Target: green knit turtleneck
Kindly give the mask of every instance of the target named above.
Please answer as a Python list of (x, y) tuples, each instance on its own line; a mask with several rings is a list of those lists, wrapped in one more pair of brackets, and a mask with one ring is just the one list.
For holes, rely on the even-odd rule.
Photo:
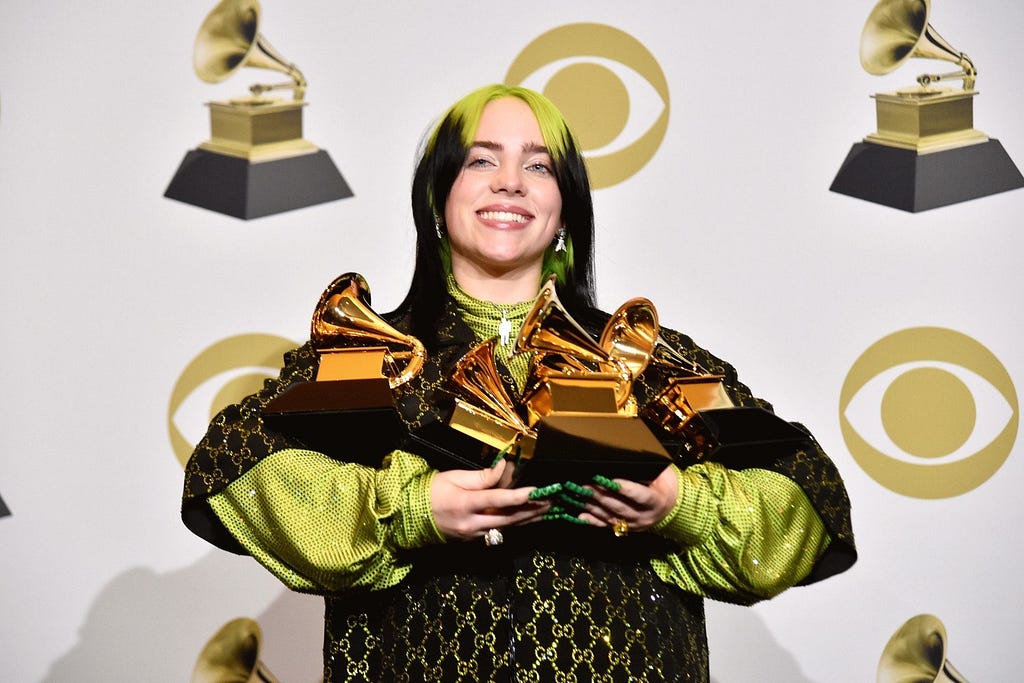
[(449, 273), (447, 277), (448, 292), (455, 300), (460, 317), (466, 322), (478, 340), (482, 341), (494, 337), (499, 338), (495, 348), (495, 357), (508, 368), (521, 392), (526, 379), (530, 362), (530, 354), (525, 353), (512, 356), (516, 337), (528, 313), (533, 305), (533, 300), (512, 304), (497, 304), (478, 299), (465, 292), (458, 284), (453, 275)]

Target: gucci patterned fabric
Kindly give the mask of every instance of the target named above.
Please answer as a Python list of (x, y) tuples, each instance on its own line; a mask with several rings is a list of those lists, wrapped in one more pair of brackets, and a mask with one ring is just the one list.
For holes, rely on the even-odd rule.
[[(349, 591), (325, 595), (325, 676), (328, 681), (494, 680), (499, 681), (708, 681), (708, 663), (702, 599), (660, 581), (648, 562), (668, 543), (648, 533), (618, 540), (603, 530), (551, 522), (506, 531), (506, 543), (498, 548), (453, 543), (412, 551), (414, 571), (400, 586), (376, 592)], [(217, 415), (186, 467), (182, 512), (185, 523), (196, 533), (227, 550), (243, 552), (205, 502), (272, 452), (304, 446), (301, 442), (264, 428), (260, 417), (263, 406), (294, 383), (313, 380), (317, 357), (309, 343), (287, 354), (280, 377), (267, 381), (262, 390)], [(757, 466), (787, 476), (802, 488), (826, 525), (832, 542), (804, 584), (819, 580), (848, 568), (856, 560), (847, 494), (836, 469), (809, 434), (804, 444)], [(446, 385), (451, 368), (476, 340), (451, 301), (421, 374), (395, 391), (395, 405), (409, 431), (443, 419), (451, 409), (453, 398)], [(661, 334), (670, 345), (708, 371), (721, 375), (735, 405), (771, 408), (738, 382), (733, 368), (678, 333), (664, 328)], [(653, 397), (669, 379), (665, 372), (652, 366), (636, 380), (634, 390), (640, 406)], [(387, 317), (398, 330), (409, 330), (409, 314), (400, 312)], [(516, 396), (515, 385), (506, 368), (499, 365), (508, 393)], [(597, 337), (601, 326), (591, 323), (588, 330)], [(401, 447), (416, 453), (416, 443), (406, 442)]]
[(379, 594), (328, 596), (325, 641), (326, 681), (331, 682), (460, 680), (524, 682), (571, 681), (708, 681), (708, 660), (702, 600), (663, 583), (643, 561), (614, 559), (645, 556), (644, 542), (626, 543), (607, 534), (587, 538), (587, 547), (562, 527), (563, 533), (545, 540), (531, 537), (529, 550), (512, 541), (498, 549), (475, 546), (434, 548), (419, 559), (417, 570), (403, 585)]

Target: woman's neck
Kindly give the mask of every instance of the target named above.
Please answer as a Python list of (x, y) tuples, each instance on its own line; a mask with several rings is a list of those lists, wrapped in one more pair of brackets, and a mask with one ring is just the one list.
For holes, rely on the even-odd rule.
[(452, 263), (452, 273), (461, 290), (475, 298), (498, 304), (513, 304), (534, 299), (537, 295), (540, 285), (541, 270), (539, 264), (527, 268), (496, 274), (471, 266), (461, 266)]

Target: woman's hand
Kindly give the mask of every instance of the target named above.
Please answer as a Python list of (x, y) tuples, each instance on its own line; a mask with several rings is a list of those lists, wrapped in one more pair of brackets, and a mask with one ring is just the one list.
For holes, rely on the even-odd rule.
[(579, 518), (593, 525), (599, 526), (618, 527), (624, 522), (628, 531), (643, 531), (649, 529), (667, 516), (675, 506), (679, 495), (678, 481), (674, 467), (666, 467), (659, 476), (647, 485), (623, 479), (611, 480), (617, 486), (589, 485), (587, 489), (593, 491), (593, 496), (587, 501)]
[(483, 537), (488, 530), (529, 523), (540, 520), (551, 505), (544, 501), (530, 501), (529, 495), (533, 488), (529, 487), (511, 489), (499, 487), (506, 468), (511, 466), (504, 458), (493, 468), (478, 470), (451, 470), (435, 474), (432, 480), (430, 494), (432, 511), (437, 528), (448, 539), (470, 540)]

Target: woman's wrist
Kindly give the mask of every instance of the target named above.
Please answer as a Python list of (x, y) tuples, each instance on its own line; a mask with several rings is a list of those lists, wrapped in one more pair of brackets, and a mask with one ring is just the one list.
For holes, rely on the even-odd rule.
[(675, 466), (670, 465), (676, 476), (678, 487), (678, 494), (674, 505), (663, 518), (651, 527), (652, 532), (683, 545), (696, 545), (710, 532), (710, 520), (705, 512), (708, 493), (701, 479)]

